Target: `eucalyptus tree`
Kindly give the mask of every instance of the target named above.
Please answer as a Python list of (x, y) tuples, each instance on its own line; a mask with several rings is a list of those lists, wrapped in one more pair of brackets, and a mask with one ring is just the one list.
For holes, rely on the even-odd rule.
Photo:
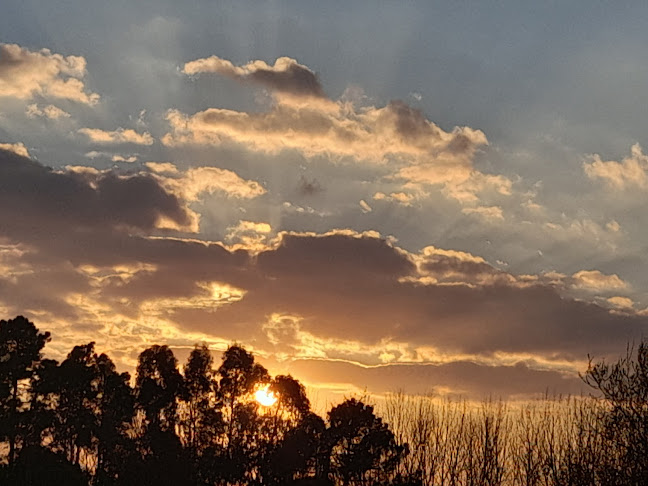
[(138, 360), (135, 393), (136, 397), (136, 406), (144, 416), (144, 429), (140, 439), (140, 462), (135, 461), (129, 468), (130, 481), (134, 484), (152, 486), (172, 485), (177, 486), (190, 484), (190, 473), (189, 466), (176, 431), (178, 402), (184, 392), (184, 380), (178, 369), (178, 362), (170, 348), (165, 345), (154, 345), (143, 351), (139, 356)]
[(177, 400), (181, 396), (183, 389), (183, 378), (178, 369), (178, 362), (170, 348), (165, 345), (153, 345), (145, 350), (139, 355), (137, 368), (136, 385), (136, 397), (138, 407), (144, 412), (148, 428), (163, 431), (174, 431), (176, 423)]
[(31, 380), (42, 357), (41, 352), (46, 343), (50, 340), (50, 332), (40, 333), (32, 322), (21, 315), (9, 320), (0, 320), (0, 436), (9, 442), (8, 463), (13, 464), (16, 458), (17, 449), (24, 438), (25, 431), (29, 428), (29, 419), (31, 387)]
[(221, 364), (217, 370), (219, 378), (216, 396), (218, 407), (222, 410), (223, 430), (219, 440), (220, 450), (215, 450), (214, 458), (226, 481), (233, 483), (239, 481), (246, 481), (258, 476), (258, 468), (262, 454), (260, 436), (261, 422), (266, 419), (259, 413), (259, 405), (253, 398), (252, 393), (261, 384), (269, 384), (271, 380), (267, 370), (255, 360), (253, 354), (238, 345), (232, 345), (223, 354)]
[(124, 475), (124, 462), (126, 457), (134, 454), (134, 442), (130, 436), (135, 409), (135, 398), (134, 391), (130, 385), (130, 375), (126, 372), (119, 373), (111, 359), (105, 354), (101, 354), (96, 359), (98, 385), (97, 416), (98, 421), (96, 430), (97, 442), (97, 459), (96, 472), (97, 484), (111, 484)]
[(56, 407), (54, 413), (54, 422), (51, 429), (52, 447), (61, 450), (72, 464), (78, 465), (83, 450), (89, 451), (95, 446), (99, 423), (98, 418), (99, 383), (99, 372), (96, 360), (97, 356), (94, 350), (94, 342), (89, 344), (75, 346), (56, 370), (56, 374), (52, 377), (56, 391)]

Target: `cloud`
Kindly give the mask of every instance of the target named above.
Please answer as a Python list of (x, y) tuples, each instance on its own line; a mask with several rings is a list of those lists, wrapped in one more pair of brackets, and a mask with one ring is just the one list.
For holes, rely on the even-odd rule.
[(628, 310), (633, 308), (634, 302), (630, 298), (619, 296), (615, 296), (607, 299), (607, 302), (613, 307), (622, 310)]
[(414, 195), (402, 192), (393, 192), (389, 194), (386, 194), (382, 192), (376, 192), (373, 197), (374, 200), (383, 200), (395, 202), (404, 206), (412, 206), (412, 201), (416, 199)]
[(367, 213), (372, 212), (373, 209), (363, 200), (360, 200), (359, 205), (363, 213)]
[(477, 207), (473, 207), (463, 208), (462, 211), (463, 214), (472, 215), (476, 215), (486, 220), (495, 221), (502, 221), (504, 220), (502, 208), (495, 206), (486, 207), (484, 206), (479, 206)]
[(476, 148), (488, 142), (482, 132), (464, 126), (447, 133), (425, 118), (421, 112), (413, 109), (401, 102), (393, 102), (382, 108), (368, 107), (357, 110), (349, 105), (335, 104), (335, 110), (323, 110), (316, 106), (296, 106), (277, 103), (268, 112), (250, 113), (214, 108), (188, 116), (172, 109), (166, 116), (172, 130), (161, 139), (166, 146), (180, 146), (188, 144), (218, 146), (228, 142), (244, 145), (246, 149), (275, 155), (283, 150), (295, 150), (306, 157), (325, 156), (332, 159), (349, 158), (362, 162), (384, 165), (391, 161), (396, 163), (396, 167), (406, 165), (397, 174), (402, 179), (428, 183), (460, 182), (469, 178), (472, 171), (471, 160)]
[(231, 249), (245, 249), (252, 252), (257, 252), (268, 248), (268, 238), (272, 230), (271, 224), (261, 222), (256, 222), (241, 220), (238, 224), (227, 228), (226, 233), (225, 241), (229, 243)]
[(597, 270), (582, 270), (572, 275), (572, 285), (573, 287), (595, 292), (624, 290), (628, 288), (628, 284), (622, 280), (615, 274), (610, 275), (606, 275)]
[(67, 112), (53, 105), (47, 105), (41, 108), (36, 104), (31, 104), (27, 106), (26, 115), (31, 118), (35, 118), (38, 117), (52, 119), (56, 120), (62, 118), (69, 118), (71, 115)]
[[(443, 380), (444, 373), (458, 376), (454, 390), (487, 389), (490, 383), (504, 394), (531, 391), (535, 382), (565, 384), (557, 373), (534, 369), (550, 366), (574, 370), (589, 353), (600, 355), (621, 349), (628, 338), (640, 336), (648, 327), (648, 318), (629, 311), (622, 313), (591, 303), (575, 300), (563, 293), (570, 280), (562, 275), (516, 276), (496, 269), (484, 259), (466, 252), (431, 247), (412, 253), (373, 232), (360, 233), (350, 230), (334, 230), (324, 234), (284, 232), (271, 239), (273, 228), (265, 222), (242, 220), (227, 229), (230, 247), (220, 243), (150, 235), (161, 215), (185, 224), (190, 219), (181, 199), (151, 176), (140, 174), (124, 177), (111, 172), (78, 173), (68, 170), (58, 174), (34, 162), (4, 151), (0, 177), (0, 203), (11, 210), (0, 213), (1, 237), (9, 238), (12, 246), (6, 254), (7, 266), (16, 270), (13, 275), (0, 277), (0, 304), (13, 311), (22, 307), (56, 324), (53, 330), (66, 339), (101, 339), (112, 346), (111, 353), (126, 364), (148, 343), (161, 342), (188, 348), (195, 342), (225, 343), (237, 339), (262, 354), (289, 360), (301, 358), (342, 361), (374, 366), (389, 363), (382, 384), (353, 371), (344, 379), (380, 390), (409, 382), (399, 373), (429, 373), (430, 379)], [(581, 280), (607, 281), (607, 289), (615, 280), (590, 270), (577, 276)], [(522, 361), (531, 363), (515, 369), (512, 364)], [(469, 376), (479, 376), (479, 386)]]
[(388, 364), (371, 367), (360, 366), (356, 364), (342, 361), (308, 360), (297, 360), (288, 367), (288, 371), (310, 385), (325, 388), (332, 382), (347, 393), (349, 389), (369, 390), (373, 394), (381, 395), (402, 391), (411, 394), (459, 397), (478, 400), (487, 397), (504, 400), (514, 398), (537, 396), (547, 392), (551, 395), (579, 395), (586, 392), (584, 383), (575, 375), (569, 375), (556, 371), (533, 369), (523, 362), (512, 365), (489, 366), (467, 361), (461, 361), (439, 364)]
[(177, 174), (178, 170), (176, 166), (172, 163), (168, 162), (146, 162), (145, 165), (150, 170), (155, 173), (162, 173)]
[(279, 57), (272, 66), (260, 60), (252, 61), (242, 66), (235, 66), (231, 61), (215, 56), (196, 60), (185, 64), (183, 70), (185, 74), (192, 75), (203, 73), (217, 73), (236, 80), (254, 82), (272, 90), (296, 96), (324, 97), (324, 93), (315, 73), (307, 67), (288, 57)]
[[(408, 188), (394, 193), (417, 192), (420, 198), (429, 193), (429, 186), (440, 185), (449, 197), (474, 204), (482, 193), (491, 193), (501, 196), (511, 195), (512, 182), (503, 176), (482, 174), (473, 167), (473, 160), (477, 151), (488, 142), (483, 132), (469, 127), (457, 127), (447, 132), (425, 117), (424, 113), (399, 100), (390, 101), (385, 107), (363, 106), (344, 96), (335, 102), (323, 96), (319, 82), (316, 89), (302, 89), (292, 76), (296, 72), (313, 75), (309, 69), (286, 58), (279, 59), (273, 67), (257, 61), (241, 67), (216, 56), (186, 64), (184, 73), (216, 72), (241, 80), (258, 81), (275, 90), (270, 106), (262, 111), (250, 112), (221, 108), (210, 108), (194, 114), (187, 114), (173, 108), (166, 113), (170, 129), (160, 140), (168, 147), (197, 146), (218, 147), (237, 146), (246, 150), (273, 155), (286, 151), (293, 151), (309, 159), (321, 157), (333, 162), (354, 162), (380, 168), (384, 180)], [(291, 72), (290, 77), (270, 82), (278, 72)], [(316, 97), (300, 98), (299, 93), (317, 93)]]
[(0, 44), (0, 97), (11, 97), (26, 100), (31, 99), (38, 95), (47, 98), (60, 98), (90, 105), (97, 104), (100, 95), (87, 91), (82, 81), (86, 74), (86, 60), (79, 56), (64, 56), (60, 54), (53, 53), (48, 49), (33, 51), (15, 44)]
[(591, 155), (588, 162), (584, 162), (583, 167), (585, 172), (590, 179), (601, 179), (610, 189), (621, 190), (628, 188), (635, 187), (644, 190), (648, 187), (648, 156), (644, 155), (640, 144), (634, 144), (631, 148), (631, 154), (620, 162), (614, 161), (603, 161), (598, 154)]
[(23, 143), (12, 143), (14, 144), (6, 143), (0, 143), (0, 150), (4, 150), (12, 152), (23, 157), (30, 157), (29, 153), (27, 149)]
[(135, 155), (130, 156), (126, 157), (119, 155), (115, 155), (110, 159), (114, 162), (120, 162), (133, 163), (137, 161), (139, 158)]
[(169, 193), (151, 176), (140, 174), (123, 176), (111, 171), (100, 172), (95, 169), (78, 171), (73, 169), (57, 172), (34, 161), (0, 149), (0, 204), (4, 209), (0, 215), (0, 226), (4, 229), (5, 235), (19, 240), (41, 236), (47, 240), (60, 232), (71, 232), (95, 230), (101, 232), (123, 228), (150, 230), (154, 228), (160, 218), (167, 218), (182, 226), (189, 223), (188, 214), (181, 201), (174, 195)]
[[(263, 195), (266, 191), (258, 182), (244, 179), (232, 171), (214, 167), (202, 167), (192, 168), (183, 173), (178, 177), (173, 177), (169, 175), (175, 173), (170, 166), (153, 165), (151, 170), (158, 173), (156, 176), (165, 187), (186, 201), (197, 201), (202, 195), (220, 192), (230, 197), (245, 199), (250, 199)], [(162, 172), (170, 176), (160, 176)]]
[(82, 128), (78, 130), (78, 132), (88, 137), (92, 143), (103, 145), (120, 144), (134, 144), (151, 146), (154, 142), (154, 138), (148, 132), (140, 133), (136, 132), (135, 130), (119, 128), (114, 131), (105, 131), (100, 129)]

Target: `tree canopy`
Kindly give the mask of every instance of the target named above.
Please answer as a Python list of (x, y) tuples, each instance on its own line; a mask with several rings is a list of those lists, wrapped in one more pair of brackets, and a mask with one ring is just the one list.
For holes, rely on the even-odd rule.
[[(170, 346), (152, 345), (140, 353), (133, 385), (129, 373), (119, 373), (107, 354), (97, 354), (94, 342), (75, 346), (61, 363), (43, 358), (42, 351), (51, 335), (41, 332), (27, 319), (20, 316), (0, 323), (0, 442), (6, 443), (5, 466), (0, 466), (0, 484), (39, 485), (43, 484), (153, 486), (335, 484), (371, 485), (386, 484), (397, 475), (398, 462), (408, 448), (397, 443), (387, 424), (374, 414), (373, 407), (352, 398), (329, 411), (326, 421), (313, 412), (303, 384), (288, 374), (272, 377), (251, 353), (236, 343), (226, 349), (217, 367), (207, 346), (195, 345), (182, 369)], [(258, 402), (254, 394), (262, 388), (277, 400), (272, 406)]]

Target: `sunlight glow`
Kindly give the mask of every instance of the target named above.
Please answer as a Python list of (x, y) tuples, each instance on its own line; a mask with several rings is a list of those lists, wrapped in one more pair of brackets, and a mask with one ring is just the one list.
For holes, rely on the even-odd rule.
[(263, 406), (268, 407), (272, 406), (277, 402), (277, 398), (273, 392), (269, 391), (269, 385), (265, 385), (264, 387), (257, 390), (254, 395), (256, 401)]

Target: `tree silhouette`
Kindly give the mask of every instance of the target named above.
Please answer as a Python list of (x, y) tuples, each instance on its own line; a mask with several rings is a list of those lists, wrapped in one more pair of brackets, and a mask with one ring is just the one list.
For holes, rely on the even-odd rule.
[(606, 439), (610, 441), (620, 454), (619, 461), (615, 464), (608, 464), (604, 473), (608, 484), (648, 484), (648, 342), (644, 341), (639, 346), (635, 354), (629, 345), (625, 356), (613, 364), (602, 360), (596, 363), (591, 359), (583, 378), (586, 383), (601, 393), (611, 407), (603, 419)]
[(140, 450), (143, 462), (131, 464), (128, 474), (130, 482), (137, 477), (136, 484), (161, 486), (168, 485), (180, 486), (190, 483), (190, 473), (183, 449), (175, 430), (177, 421), (177, 404), (184, 391), (183, 378), (178, 369), (178, 363), (172, 351), (166, 346), (154, 345), (142, 352), (138, 359), (136, 383), (136, 401), (138, 408), (145, 414), (145, 424), (144, 433), (140, 440)]
[(110, 484), (122, 476), (124, 472), (124, 459), (134, 453), (134, 443), (128, 435), (135, 410), (135, 399), (134, 392), (130, 385), (130, 375), (126, 373), (118, 373), (112, 360), (106, 354), (101, 354), (96, 359), (98, 382), (98, 401), (96, 410), (98, 423), (96, 434), (97, 438), (97, 458), (96, 475), (98, 484)]
[(168, 346), (155, 345), (143, 351), (139, 356), (137, 368), (136, 387), (137, 406), (144, 411), (149, 427), (158, 430), (174, 430), (176, 422), (177, 399), (182, 392), (183, 382), (182, 376), (178, 370), (177, 360)]
[[(5, 441), (7, 466), (0, 466), (0, 484), (28, 486), (50, 485), (137, 486), (295, 485), (310, 486), (397, 484), (421, 484), (412, 476), (401, 476), (395, 469), (406, 449), (395, 442), (394, 435), (369, 406), (352, 398), (328, 412), (328, 423), (312, 412), (303, 384), (289, 375), (272, 376), (240, 345), (231, 345), (224, 353), (217, 371), (207, 346), (194, 347), (181, 374), (175, 356), (167, 346), (153, 345), (139, 355), (134, 389), (128, 373), (119, 373), (109, 356), (96, 353), (94, 343), (75, 346), (61, 363), (40, 356), (50, 333), (40, 333), (29, 320), (20, 317), (0, 323), (0, 441)], [(256, 401), (253, 393), (264, 386), (277, 398), (276, 404), (263, 406)]]
[(220, 443), (221, 449), (217, 462), (226, 481), (233, 482), (249, 480), (257, 475), (259, 462), (262, 455), (259, 447), (260, 437), (259, 432), (263, 418), (258, 413), (258, 405), (252, 398), (252, 393), (257, 385), (263, 383), (270, 383), (270, 377), (266, 369), (255, 361), (253, 355), (240, 346), (232, 345), (223, 353), (222, 362), (218, 370), (220, 378), (217, 393), (217, 403), (223, 414), (224, 427)]
[(206, 465), (211, 462), (209, 456), (214, 454), (214, 441), (223, 431), (223, 420), (220, 406), (216, 401), (216, 392), (217, 384), (212, 355), (205, 345), (193, 349), (184, 368), (184, 387), (182, 397), (183, 404), (180, 423), (182, 432), (183, 443), (189, 454), (189, 459), (193, 467), (193, 484), (202, 484), (209, 476)]
[[(28, 415), (29, 409), (27, 398), (31, 391), (29, 380), (34, 374), (35, 367), (41, 358), (41, 351), (50, 338), (50, 333), (39, 333), (34, 324), (21, 315), (13, 319), (0, 321), (0, 434), (8, 440), (9, 446), (8, 461), (10, 465), (15, 461), (18, 443), (21, 439), (21, 434), (28, 426), (25, 419)], [(19, 389), (22, 384), (22, 390)]]
[(370, 485), (385, 484), (390, 476), (395, 470), (400, 460), (406, 451), (405, 447), (397, 444), (393, 433), (382, 420), (374, 414), (373, 407), (355, 399), (348, 399), (328, 412), (329, 427), (326, 436), (327, 443), (330, 454), (330, 466), (333, 477), (344, 485), (357, 484)]
[(58, 368), (55, 376), (57, 391), (57, 403), (54, 415), (54, 422), (51, 433), (55, 447), (61, 450), (72, 464), (78, 465), (82, 450), (92, 448), (96, 442), (98, 427), (99, 372), (96, 361), (97, 356), (94, 350), (94, 342), (86, 345), (75, 346)]

